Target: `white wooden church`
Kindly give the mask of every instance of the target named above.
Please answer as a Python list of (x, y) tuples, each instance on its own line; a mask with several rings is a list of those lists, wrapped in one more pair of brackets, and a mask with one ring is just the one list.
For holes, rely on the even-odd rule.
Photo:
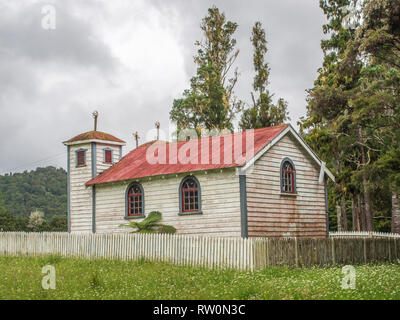
[[(81, 134), (65, 142), (68, 154), (68, 232), (106, 233), (129, 232), (129, 229), (119, 227), (132, 219), (143, 219), (150, 211), (160, 211), (163, 216), (163, 223), (173, 225), (179, 234), (238, 237), (326, 237), (328, 229), (326, 180), (335, 178), (290, 124), (216, 136), (175, 142), (152, 141), (139, 146), (122, 157), (122, 150), (125, 142), (109, 134), (95, 130)], [(251, 136), (251, 152), (241, 153), (238, 161), (226, 161), (233, 156), (229, 148), (234, 149), (239, 144), (248, 147)], [(174, 159), (174, 153), (187, 155), (189, 150), (189, 160)], [(149, 158), (149, 154), (164, 160), (155, 163)]]

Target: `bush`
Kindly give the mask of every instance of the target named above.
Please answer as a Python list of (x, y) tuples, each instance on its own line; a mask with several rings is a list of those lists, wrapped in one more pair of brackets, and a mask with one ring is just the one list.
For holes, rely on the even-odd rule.
[(133, 233), (153, 233), (174, 234), (177, 230), (172, 226), (166, 225), (159, 223), (162, 219), (162, 214), (158, 211), (151, 211), (148, 215), (143, 221), (137, 222), (132, 220), (129, 224), (125, 224), (119, 225), (123, 227), (128, 227), (134, 229)]

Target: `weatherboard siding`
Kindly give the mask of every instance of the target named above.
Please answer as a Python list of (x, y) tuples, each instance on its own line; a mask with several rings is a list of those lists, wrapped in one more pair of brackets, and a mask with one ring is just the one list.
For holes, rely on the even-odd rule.
[[(221, 172), (219, 170), (199, 173), (194, 175), (199, 181), (201, 190), (202, 208), (202, 215), (179, 215), (179, 190), (180, 182), (188, 174), (173, 175), (162, 177), (139, 179), (144, 191), (144, 206), (146, 215), (152, 211), (160, 211), (163, 215), (163, 223), (171, 225), (177, 228), (177, 233), (181, 234), (227, 236), (241, 236), (239, 178), (236, 174), (234, 169), (226, 169)], [(130, 221), (125, 219), (125, 192), (130, 182), (109, 184), (100, 184), (96, 186), (96, 233), (126, 232), (131, 230), (118, 226), (124, 224)]]
[[(92, 187), (85, 187), (85, 182), (91, 179), (92, 175), (91, 160), (92, 155), (91, 152), (91, 144), (84, 144), (74, 145), (70, 147), (70, 181), (69, 185), (70, 191), (70, 208), (71, 216), (70, 214), (71, 232), (92, 232)], [(86, 149), (86, 165), (81, 167), (76, 167), (76, 149)]]
[[(326, 237), (325, 192), (323, 183), (319, 184), (319, 168), (303, 148), (294, 139), (291, 135), (287, 134), (269, 150), (255, 162), (253, 169), (246, 177), (247, 211), (248, 219), (248, 234), (251, 238), (255, 236), (280, 237), (284, 236), (311, 237)], [(282, 160), (288, 156), (295, 164), (297, 197), (281, 195), (280, 188), (280, 168)]]
[[(120, 158), (120, 146), (101, 144), (97, 143), (96, 146), (96, 155), (97, 159), (96, 176), (97, 176), (116, 163), (119, 162)], [(105, 147), (112, 150), (112, 163), (105, 163), (104, 155), (104, 151)]]

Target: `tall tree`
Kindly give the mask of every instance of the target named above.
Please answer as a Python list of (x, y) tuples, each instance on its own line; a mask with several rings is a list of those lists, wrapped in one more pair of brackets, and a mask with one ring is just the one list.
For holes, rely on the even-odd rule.
[[(329, 195), (334, 198), (333, 203), (339, 204), (341, 210), (337, 211), (339, 215), (336, 220), (343, 223), (343, 225), (338, 225), (338, 229), (346, 229), (347, 216), (346, 207), (346, 194), (347, 190), (345, 187), (348, 176), (344, 171), (344, 152), (342, 147), (347, 143), (346, 135), (340, 134), (347, 131), (347, 121), (341, 122), (339, 126), (334, 123), (341, 115), (349, 113), (343, 113), (348, 107), (348, 100), (346, 94), (346, 90), (351, 89), (354, 85), (354, 80), (337, 76), (338, 65), (340, 56), (344, 54), (347, 43), (353, 36), (352, 31), (343, 27), (343, 22), (347, 14), (344, 8), (351, 3), (347, 0), (337, 0), (333, 1), (321, 0), (320, 5), (329, 22), (322, 27), (325, 34), (329, 35), (329, 38), (321, 41), (321, 45), (324, 55), (323, 65), (319, 70), (319, 75), (314, 84), (314, 88), (308, 91), (308, 117), (301, 122), (301, 132), (307, 132), (305, 139), (319, 152), (321, 156), (336, 173), (338, 184), (335, 186), (330, 186), (334, 192), (329, 192)], [(331, 214), (335, 214), (334, 210)]]
[(201, 29), (203, 31), (204, 39), (195, 43), (198, 48), (197, 54), (194, 58), (197, 68), (197, 73), (191, 80), (190, 89), (185, 90), (182, 98), (174, 100), (172, 109), (170, 112), (170, 118), (177, 124), (178, 130), (189, 128), (190, 129), (198, 129), (205, 128), (209, 130), (216, 129), (220, 130), (225, 129), (233, 130), (233, 126), (232, 121), (235, 115), (241, 108), (242, 103), (234, 96), (234, 88), (237, 82), (238, 76), (237, 69), (231, 70), (240, 51), (235, 49), (236, 41), (233, 36), (237, 28), (237, 24), (226, 20), (224, 13), (220, 13), (219, 8), (213, 7), (208, 10), (208, 15), (202, 20)]
[(365, 1), (365, 6), (363, 12), (363, 23), (358, 29), (355, 44), (359, 54), (369, 54), (383, 64), (398, 69), (400, 68), (400, 1), (382, 0), (373, 0)]
[[(328, 18), (328, 24), (324, 26), (324, 31), (330, 33), (330, 38), (321, 42), (325, 58), (314, 88), (309, 91), (308, 118), (302, 122), (302, 129), (307, 131), (306, 139), (314, 143), (317, 148), (337, 174), (337, 185), (332, 193), (342, 208), (342, 221), (347, 222), (346, 211), (353, 213), (353, 229), (372, 230), (377, 227), (387, 230), (385, 220), (390, 212), (390, 189), (396, 190), (396, 170), (399, 151), (399, 103), (400, 99), (399, 90), (398, 46), (399, 32), (398, 22), (399, 18), (399, 3), (387, 0), (353, 0), (349, 1), (333, 0), (321, 0), (320, 4)], [(343, 24), (350, 14), (347, 9), (350, 4), (359, 9), (351, 16), (356, 23), (349, 27)], [(328, 146), (321, 144), (328, 141)]]
[(400, 233), (400, 211), (398, 202), (400, 187), (400, 67), (400, 2), (387, 0), (371, 0), (366, 2), (363, 12), (363, 22), (357, 30), (355, 39), (348, 48), (345, 58), (345, 64), (351, 64), (354, 60), (359, 59), (364, 61), (359, 89), (356, 93), (356, 101), (361, 106), (359, 115), (374, 121), (368, 121), (368, 131), (370, 136), (375, 137), (375, 155), (371, 155), (372, 163), (367, 173), (372, 186), (376, 189), (385, 186), (388, 194), (386, 198), (391, 198), (392, 206), (392, 230)]
[(251, 93), (252, 101), (252, 106), (244, 111), (241, 118), (239, 126), (243, 129), (253, 129), (271, 126), (281, 124), (288, 120), (289, 120), (287, 109), (287, 102), (281, 98), (278, 101), (275, 105), (272, 100), (273, 95), (271, 95), (268, 89), (270, 68), (268, 64), (265, 60), (265, 56), (267, 52), (267, 44), (265, 32), (260, 22), (256, 22), (252, 30), (251, 41), (254, 49), (253, 56), (253, 65), (256, 73), (254, 79), (253, 86), (254, 92)]

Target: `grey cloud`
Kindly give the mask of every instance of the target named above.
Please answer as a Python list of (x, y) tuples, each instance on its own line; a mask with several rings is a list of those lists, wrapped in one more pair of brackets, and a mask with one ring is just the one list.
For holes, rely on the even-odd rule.
[(3, 51), (11, 53), (16, 57), (22, 57), (33, 60), (31, 62), (47, 63), (54, 62), (78, 65), (81, 67), (89, 67), (94, 66), (100, 69), (111, 69), (115, 62), (110, 50), (101, 40), (96, 37), (93, 31), (94, 26), (87, 21), (80, 19), (75, 16), (67, 3), (60, 2), (55, 6), (56, 14), (56, 30), (47, 30), (42, 27), (41, 22), (44, 17), (41, 11), (44, 3), (38, 3), (24, 6), (21, 10), (15, 11), (6, 9), (0, 12), (0, 45)]
[[(86, 107), (79, 104), (79, 91), (76, 85), (79, 77), (93, 74), (106, 81), (118, 66), (118, 62), (111, 54), (111, 50), (95, 35), (92, 24), (74, 15), (71, 5), (66, 2), (61, 2), (56, 5), (56, 30), (44, 30), (41, 26), (42, 13), (41, 8), (44, 3), (31, 4), (22, 1), (19, 8), (15, 10), (15, 4), (9, 6), (3, 2), (0, 12), (0, 137), (0, 148), (7, 151), (8, 157), (3, 157), (0, 161), (0, 173), (15, 168), (19, 170), (36, 166), (34, 165), (24, 165), (65, 151), (60, 141), (64, 130), (69, 130), (60, 126), (66, 119), (73, 120), (75, 115), (81, 113)], [(48, 162), (37, 163), (40, 165), (52, 163), (65, 166), (65, 155), (51, 158)], [(73, 83), (52, 77), (49, 73), (62, 77), (77, 78)], [(47, 89), (49, 82), (52, 86), (52, 92)], [(57, 90), (56, 82), (60, 83)]]
[[(261, 21), (266, 29), (269, 50), (267, 58), (271, 68), (270, 87), (276, 98), (282, 97), (288, 100), (292, 123), (305, 113), (305, 89), (311, 87), (322, 61), (322, 53), (319, 47), (324, 17), (316, 1), (283, 0), (279, 1), (199, 0), (186, 0), (116, 1), (111, 3), (104, 1), (54, 1), (57, 12), (57, 30), (47, 31), (41, 28), (41, 6), (48, 3), (38, 2), (32, 5), (29, 1), (13, 2), (12, 10), (0, 4), (0, 124), (0, 148), (10, 156), (0, 158), (0, 174), (10, 169), (22, 170), (51, 164), (65, 167), (65, 147), (60, 142), (92, 128), (91, 111), (98, 109), (100, 113), (99, 128), (127, 141), (126, 151), (134, 147), (132, 132), (137, 130), (145, 143), (146, 132), (154, 127), (155, 120), (160, 121), (164, 130), (168, 128), (169, 112), (174, 98), (189, 86), (189, 80), (195, 71), (193, 56), (196, 50), (194, 42), (201, 38), (200, 21), (207, 13), (207, 9), (214, 4), (226, 14), (227, 18), (238, 23), (239, 27), (235, 35), (240, 53), (236, 64), (241, 74), (235, 91), (239, 98), (249, 101), (253, 78), (252, 51), (250, 40), (251, 29), (255, 21)], [(165, 76), (169, 83), (155, 85), (152, 79), (157, 79), (162, 66), (154, 67), (150, 58), (145, 70), (123, 64), (108, 45), (96, 23), (82, 13), (88, 11), (106, 26), (117, 32), (125, 27), (124, 20), (151, 24), (149, 12), (158, 11), (157, 23), (177, 41), (184, 58), (182, 66), (186, 79), (176, 80), (177, 75), (172, 71)], [(146, 50), (140, 43), (133, 43), (134, 50)], [(117, 8), (118, 15), (114, 17), (109, 8)], [(168, 51), (160, 48), (160, 55), (169, 55)], [(35, 164), (46, 157), (50, 159)]]
[(300, 5), (298, 0), (264, 1), (226, 1), (222, 0), (208, 1), (184, 0), (170, 1), (154, 0), (151, 2), (167, 15), (173, 15), (179, 18), (184, 27), (181, 36), (182, 45), (185, 49), (185, 64), (186, 72), (189, 78), (194, 74), (195, 70), (192, 56), (195, 52), (194, 40), (198, 39), (202, 36), (199, 27), (201, 19), (207, 14), (207, 9), (215, 4), (226, 15), (227, 19), (238, 23), (238, 28), (235, 36), (237, 40), (237, 47), (240, 51), (236, 65), (240, 73), (240, 77), (236, 89), (237, 96), (246, 101), (250, 101), (250, 92), (254, 73), (252, 63), (252, 49), (250, 41), (251, 29), (256, 21), (261, 21), (266, 31), (269, 51), (266, 57), (271, 67), (270, 86), (271, 91), (275, 94), (275, 98), (282, 97), (289, 101), (289, 109), (294, 125), (299, 117), (305, 114), (305, 90), (311, 87), (316, 76), (316, 71), (322, 61), (322, 53), (319, 46), (322, 36), (322, 25), (326, 22), (317, 1), (302, 1)]

